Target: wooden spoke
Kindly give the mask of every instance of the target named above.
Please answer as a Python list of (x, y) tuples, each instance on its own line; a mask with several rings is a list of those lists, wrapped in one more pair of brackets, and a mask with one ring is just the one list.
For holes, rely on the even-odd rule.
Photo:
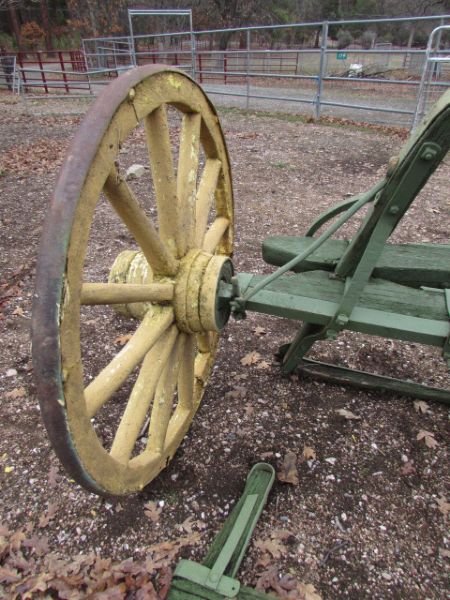
[(195, 243), (196, 247), (201, 247), (202, 245), (207, 226), (208, 218), (214, 199), (215, 190), (216, 190), (221, 167), (221, 162), (216, 159), (207, 159), (200, 182), (197, 194), (196, 203), (196, 220)]
[(149, 157), (157, 205), (160, 237), (163, 241), (177, 257), (182, 257), (183, 236), (182, 227), (184, 221), (176, 191), (176, 184), (169, 130), (165, 105), (163, 104), (150, 113), (144, 120), (149, 152)]
[(194, 335), (190, 335), (187, 339), (184, 346), (183, 353), (182, 363), (179, 374), (178, 381), (178, 405), (177, 409), (191, 411), (194, 405), (193, 401), (194, 383), (194, 367), (196, 352), (196, 343)]
[(146, 355), (142, 365), (114, 439), (110, 453), (112, 457), (125, 464), (128, 462), (154, 396), (156, 388), (173, 348), (178, 332), (174, 324), (161, 337)]
[(161, 302), (173, 300), (174, 290), (174, 284), (167, 281), (167, 283), (138, 284), (102, 283), (84, 283), (82, 287), (81, 296), (81, 304), (86, 305), (121, 304), (123, 303), (142, 302)]
[(165, 367), (156, 389), (149, 426), (149, 438), (147, 448), (148, 452), (155, 452), (159, 454), (163, 452), (166, 434), (172, 412), (174, 395), (177, 386), (181, 360), (187, 335), (183, 333), (178, 337), (177, 342)]
[(118, 176), (115, 170), (108, 177), (104, 186), (104, 191), (108, 199), (141, 248), (147, 260), (155, 274), (165, 274), (172, 275), (176, 273), (177, 269), (177, 262), (172, 254), (162, 242), (156, 230), (139, 204), (130, 188), (124, 179)]
[(197, 340), (198, 348), (200, 352), (209, 352), (210, 348), (210, 332), (206, 332), (201, 334), (197, 334)]
[(115, 391), (120, 387), (129, 375), (173, 321), (173, 311), (169, 306), (154, 314), (152, 310), (148, 311), (142, 322), (131, 339), (116, 356), (85, 389), (85, 396), (87, 412), (90, 417), (94, 416)]
[(183, 247), (180, 249), (183, 256), (187, 250), (193, 247), (195, 239), (195, 201), (199, 155), (201, 115), (197, 113), (190, 113), (183, 116), (181, 131), (177, 175), (177, 193), (179, 204), (183, 219), (183, 241)]
[(184, 428), (185, 424), (189, 422), (195, 412), (198, 405), (195, 401), (195, 390), (196, 384), (194, 371), (196, 356), (196, 345), (195, 336), (192, 335), (187, 338), (184, 346), (182, 360), (178, 377), (178, 403), (174, 413), (171, 418), (167, 430), (165, 445), (166, 448), (171, 446)]
[(217, 217), (211, 226), (206, 233), (204, 239), (202, 248), (205, 252), (214, 253), (214, 252), (221, 240), (228, 227), (230, 222), (228, 218), (222, 217)]

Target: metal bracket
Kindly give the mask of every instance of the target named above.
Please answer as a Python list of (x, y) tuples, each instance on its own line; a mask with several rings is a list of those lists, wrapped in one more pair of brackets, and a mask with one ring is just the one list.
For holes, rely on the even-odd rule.
[(174, 576), (182, 578), (190, 581), (204, 587), (207, 587), (214, 590), (218, 593), (227, 598), (233, 598), (238, 594), (240, 587), (240, 582), (237, 580), (222, 574), (221, 576), (215, 585), (211, 585), (211, 569), (193, 561), (181, 559), (175, 569)]

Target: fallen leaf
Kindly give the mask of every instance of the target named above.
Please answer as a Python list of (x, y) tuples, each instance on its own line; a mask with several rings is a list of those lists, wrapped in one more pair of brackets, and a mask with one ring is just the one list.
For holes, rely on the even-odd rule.
[(246, 403), (245, 407), (245, 411), (247, 416), (252, 416), (254, 413), (254, 408), (250, 403)]
[(322, 600), (321, 596), (316, 592), (314, 585), (310, 584), (306, 584), (300, 583), (297, 587), (297, 591), (301, 594), (299, 600)]
[(262, 553), (258, 558), (255, 567), (261, 567), (265, 569), (272, 561), (272, 560), (271, 556), (267, 553)]
[(183, 521), (184, 522), (176, 526), (178, 530), (184, 531), (187, 533), (192, 533), (193, 529), (193, 526), (195, 522), (193, 517), (192, 516), (188, 517)]
[(144, 509), (145, 509), (144, 513), (151, 521), (155, 523), (159, 520), (162, 509), (158, 506), (156, 502), (154, 502), (150, 501), (144, 505)]
[(293, 452), (287, 452), (284, 458), (282, 466), (277, 475), (278, 480), (285, 483), (289, 483), (293, 485), (298, 485), (299, 482), (297, 466), (296, 467), (297, 459), (297, 455)]
[(450, 558), (450, 550), (443, 548), (439, 548), (439, 555), (444, 558)]
[(256, 368), (259, 369), (269, 369), (271, 366), (271, 364), (264, 360), (259, 363), (258, 363)]
[(0, 583), (4, 583), (8, 584), (13, 583), (20, 581), (22, 577), (18, 572), (16, 569), (11, 569), (4, 567), (0, 566)]
[(420, 414), (425, 414), (429, 412), (429, 406), (426, 401), (419, 400), (417, 400), (413, 403), (415, 411)]
[(298, 584), (296, 580), (289, 574), (281, 575), (277, 567), (272, 567), (262, 573), (258, 579), (256, 585), (256, 590), (264, 592), (270, 590), (276, 591), (277, 597), (282, 598), (294, 598), (300, 600), (296, 592)]
[(235, 388), (227, 392), (226, 391), (225, 398), (239, 399), (243, 398), (246, 394), (247, 393), (247, 389), (245, 387), (241, 386), (236, 386)]
[(401, 470), (400, 470), (402, 475), (408, 475), (412, 474), (416, 472), (416, 468), (413, 460), (409, 460), (402, 466)]
[(240, 374), (236, 374), (233, 378), (234, 379), (237, 381), (248, 379), (248, 374), (246, 373), (238, 373)]
[(438, 504), (438, 510), (445, 516), (443, 517), (447, 517), (448, 514), (450, 509), (450, 503), (448, 502), (447, 501), (445, 497), (441, 495), (441, 497), (436, 500), (437, 506)]
[(169, 592), (173, 574), (171, 568), (166, 567), (161, 570), (158, 576), (158, 599), (164, 600), (167, 596)]
[(12, 313), (13, 315), (24, 316), (24, 311), (22, 307), (18, 306)]
[(14, 399), (21, 398), (22, 398), (26, 396), (26, 391), (24, 387), (19, 387), (21, 388), (15, 388), (9, 392), (6, 393), (4, 397)]
[(339, 409), (335, 411), (341, 416), (348, 420), (356, 420), (361, 419), (361, 417), (356, 415), (350, 411), (346, 409), (342, 408), (344, 409)]
[(439, 445), (434, 436), (434, 433), (424, 430), (420, 430), (416, 437), (417, 440), (419, 441), (423, 440), (425, 444), (428, 448), (434, 449), (435, 448)]
[(48, 479), (47, 479), (49, 487), (53, 489), (57, 486), (59, 481), (60, 481), (61, 477), (59, 474), (59, 470), (57, 467), (53, 466), (49, 469), (48, 475)]
[(260, 326), (256, 326), (253, 330), (253, 333), (255, 333), (255, 335), (260, 336), (264, 335), (267, 333), (265, 328)]
[(260, 459), (264, 461), (268, 459), (269, 458), (273, 457), (273, 452), (271, 451), (267, 451), (269, 452), (265, 452), (260, 455)]
[(274, 558), (279, 558), (286, 552), (286, 548), (279, 540), (269, 539), (264, 540), (262, 539), (258, 539), (254, 542), (254, 546), (263, 553), (269, 553)]
[(45, 528), (55, 516), (59, 507), (57, 503), (56, 502), (54, 503), (50, 503), (46, 512), (42, 514), (39, 520), (38, 524), (38, 528)]
[(257, 363), (261, 359), (261, 355), (257, 352), (256, 351), (252, 351), (244, 356), (240, 361), (242, 365), (247, 366)]
[(315, 450), (311, 447), (304, 445), (303, 451), (303, 455), (306, 460), (315, 460), (316, 458), (316, 454)]
[(25, 534), (22, 530), (18, 530), (13, 533), (9, 539), (9, 541), (10, 549), (16, 552), (20, 550), (22, 543), (26, 538)]
[(273, 539), (277, 539), (283, 541), (290, 539), (295, 539), (295, 533), (291, 531), (284, 529), (275, 529), (271, 531), (270, 536)]
[(36, 553), (39, 557), (45, 555), (49, 553), (48, 538), (44, 536), (42, 537), (33, 536), (24, 540), (22, 545), (27, 548), (31, 549), (32, 553)]
[(114, 340), (114, 344), (122, 346), (126, 344), (132, 337), (134, 335), (130, 334), (125, 334), (120, 336), (119, 336)]

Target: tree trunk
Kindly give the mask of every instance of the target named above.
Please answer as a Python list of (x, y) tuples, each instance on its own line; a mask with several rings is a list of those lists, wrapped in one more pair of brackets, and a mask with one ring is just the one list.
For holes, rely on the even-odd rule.
[[(410, 26), (410, 31), (407, 46), (408, 50), (410, 50), (413, 44), (415, 32), (416, 30), (416, 26), (414, 22), (412, 22)], [(403, 67), (406, 68), (408, 65), (410, 58), (411, 54), (408, 52), (405, 54)]]
[(17, 45), (18, 50), (21, 51), (20, 29), (16, 9), (12, 4), (9, 4), (9, 14), (11, 22), (13, 34)]
[(223, 51), (227, 50), (228, 44), (230, 39), (232, 35), (232, 32), (224, 32), (220, 34), (219, 43), (219, 50)]
[(52, 43), (50, 23), (47, 0), (40, 0), (40, 9), (43, 27), (45, 34), (45, 43), (47, 52), (52, 50)]
[(316, 48), (316, 49), (320, 47), (320, 36), (322, 31), (321, 27), (320, 29), (317, 29), (315, 33), (314, 48)]

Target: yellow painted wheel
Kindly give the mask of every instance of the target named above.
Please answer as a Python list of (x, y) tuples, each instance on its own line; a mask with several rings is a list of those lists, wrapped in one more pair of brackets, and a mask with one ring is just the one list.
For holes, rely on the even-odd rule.
[[(197, 84), (180, 71), (154, 66), (137, 68), (123, 75), (105, 90), (83, 121), (61, 171), (44, 233), (39, 261), (33, 320), (33, 357), (43, 417), (55, 450), (69, 472), (80, 484), (97, 493), (119, 495), (142, 489), (167, 465), (185, 435), (199, 405), (214, 359), (219, 333), (228, 315), (223, 316), (216, 297), (219, 284), (231, 278), (233, 207), (229, 161), (221, 128), (214, 108)], [(109, 305), (140, 320), (137, 329), (117, 355), (85, 385), (85, 359), (79, 337), (84, 306)], [(104, 196), (136, 242), (135, 248), (113, 257), (109, 281), (95, 283), (86, 278), (90, 230)], [(155, 207), (154, 216), (147, 210), (146, 198), (137, 197), (120, 166), (120, 152), (127, 139), (138, 133), (146, 138)], [(100, 410), (103, 422), (107, 422), (108, 408), (114, 395), (128, 386), (128, 398), (107, 444), (96, 422)], [(179, 119), (174, 126), (172, 114)]]

